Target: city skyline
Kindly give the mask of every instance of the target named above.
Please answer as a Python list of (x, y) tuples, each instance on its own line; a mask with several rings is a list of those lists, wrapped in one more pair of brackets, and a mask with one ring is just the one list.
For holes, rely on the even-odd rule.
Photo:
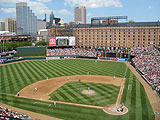
[(128, 20), (134, 20), (138, 22), (155, 21), (156, 21), (160, 20), (160, 15), (158, 12), (160, 11), (159, 4), (160, 6), (160, 1), (158, 0), (133, 0), (135, 1), (127, 0), (96, 0), (98, 1), (92, 0), (1, 0), (0, 3), (0, 20), (4, 20), (8, 17), (12, 17), (16, 18), (16, 3), (19, 2), (27, 2), (28, 6), (30, 6), (33, 11), (36, 15), (38, 19), (44, 19), (45, 13), (47, 14), (47, 21), (49, 21), (49, 16), (52, 10), (55, 16), (55, 17), (59, 17), (68, 23), (70, 21), (74, 21), (74, 7), (77, 6), (86, 6), (87, 12), (87, 23), (91, 23), (90, 22), (91, 17), (97, 17), (118, 16), (128, 16)]

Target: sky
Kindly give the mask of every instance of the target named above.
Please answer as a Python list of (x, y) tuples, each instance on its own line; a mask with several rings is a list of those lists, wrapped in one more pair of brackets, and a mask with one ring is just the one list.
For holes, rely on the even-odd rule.
[(119, 16), (128, 16), (128, 20), (134, 20), (138, 22), (147, 22), (156, 21), (160, 20), (160, 0), (0, 0), (0, 20), (4, 20), (7, 17), (11, 17), (16, 18), (16, 3), (19, 2), (27, 2), (28, 5), (36, 15), (38, 19), (44, 19), (45, 13), (47, 14), (47, 21), (49, 21), (49, 16), (52, 10), (55, 16), (55, 17), (59, 17), (65, 21), (65, 23), (67, 23), (71, 21), (74, 21), (74, 7), (77, 6), (86, 6), (87, 12), (87, 23), (91, 23), (91, 17), (98, 17)]

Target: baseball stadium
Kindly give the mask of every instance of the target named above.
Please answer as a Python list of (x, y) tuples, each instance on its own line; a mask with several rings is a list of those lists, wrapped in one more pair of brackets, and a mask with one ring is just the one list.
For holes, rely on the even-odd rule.
[[(157, 41), (153, 47), (150, 43), (139, 45), (139, 40), (134, 44), (133, 40), (126, 37), (128, 33), (122, 31), (126, 25), (120, 23), (113, 26), (109, 25), (106, 27), (102, 26), (98, 27), (86, 25), (79, 25), (68, 32), (65, 31), (66, 28), (62, 29), (57, 27), (50, 31), (57, 31), (57, 33), (48, 37), (47, 46), (36, 46), (19, 47), (15, 50), (11, 51), (2, 52), (0, 62), (0, 119), (14, 120), (160, 120), (160, 48)], [(140, 25), (145, 28), (146, 23), (127, 23), (128, 31), (133, 28), (138, 30), (140, 28), (134, 28)], [(149, 34), (155, 36), (159, 34), (158, 29), (159, 26), (155, 26)], [(95, 42), (100, 47), (96, 47), (94, 39), (101, 40), (105, 46), (100, 46), (101, 42)], [(62, 32), (71, 33), (71, 34), (63, 36), (58, 30)], [(120, 37), (117, 39), (113, 39), (116, 34)], [(94, 47), (85, 46), (93, 43)], [(92, 42), (85, 42), (88, 41), (93, 37), (94, 38)], [(140, 37), (140, 33), (136, 31), (136, 35)], [(150, 27), (156, 23), (149, 23)], [(126, 41), (121, 44), (121, 36), (123, 41)], [(140, 31), (144, 37), (144, 31)], [(120, 31), (116, 31), (118, 27)], [(97, 33), (93, 33), (95, 29)], [(133, 44), (129, 44), (131, 40)], [(109, 36), (110, 41), (107, 41)], [(150, 37), (153, 38), (159, 39), (155, 37)], [(120, 40), (117, 43), (116, 40)], [(102, 34), (106, 36), (105, 38)], [(114, 29), (115, 26), (116, 32)]]
[[(37, 58), (23, 58), (16, 60), (5, 61), (0, 67), (1, 72), (0, 87), (0, 97), (1, 109), (8, 108), (24, 115), (25, 119), (46, 120), (63, 120), (61, 119), (70, 120), (106, 120), (104, 119), (113, 120), (156, 120), (160, 119), (159, 114), (160, 108), (159, 99), (148, 83), (143, 79), (147, 77), (140, 74), (142, 66), (138, 66), (140, 60), (142, 56), (139, 56), (137, 51), (132, 48), (131, 53), (136, 55), (131, 62), (125, 60), (127, 59), (117, 58), (110, 58), (110, 60), (106, 60), (100, 59), (100, 52), (91, 49), (89, 50), (77, 48), (54, 48), (48, 47), (46, 51), (46, 57)], [(33, 50), (26, 50), (26, 48), (19, 48), (20, 54), (25, 54), (31, 52), (33, 55)], [(150, 47), (149, 47), (143, 48), (148, 49), (148, 53), (156, 50)], [(160, 55), (158, 49), (154, 54)], [(37, 48), (40, 50), (34, 51), (39, 53), (41, 49)], [(27, 49), (33, 49), (32, 47)], [(146, 54), (146, 50), (145, 50), (144, 54)], [(153, 81), (149, 81), (150, 84)]]

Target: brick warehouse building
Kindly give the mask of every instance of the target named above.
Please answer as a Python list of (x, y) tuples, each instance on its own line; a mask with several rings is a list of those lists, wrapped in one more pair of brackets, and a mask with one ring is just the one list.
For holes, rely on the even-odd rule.
[(62, 27), (58, 26), (51, 28), (50, 35), (53, 36), (72, 36), (72, 35), (76, 37), (76, 47), (91, 48), (101, 48), (103, 51), (108, 52), (118, 52), (118, 50), (120, 50), (124, 52), (122, 53), (127, 53), (128, 49), (126, 48), (139, 47), (156, 46), (160, 46), (160, 22), (125, 22), (127, 23), (107, 24), (98, 24), (100, 25), (92, 24), (81, 24), (70, 26), (64, 26)]
[(84, 25), (77, 25), (74, 29), (74, 33), (77, 39), (77, 46), (81, 47), (85, 46), (86, 47), (113, 47), (114, 49), (123, 48), (127, 48), (128, 46), (133, 47), (137, 47), (154, 46), (158, 46), (160, 43), (160, 23), (158, 22), (136, 22), (132, 23), (122, 23), (111, 25), (90, 25), (92, 24)]
[[(77, 36), (76, 37), (76, 46), (81, 47), (90, 47), (94, 48), (103, 47), (115, 47), (115, 49), (118, 48), (125, 48), (129, 46), (132, 47), (137, 47), (154, 46), (158, 46), (160, 43), (160, 22), (131, 22), (127, 23), (121, 23), (110, 25), (102, 25), (104, 24), (99, 25), (85, 24), (81, 24), (73, 26), (61, 27), (51, 28), (51, 36), (60, 36), (63, 35), (64, 37), (66, 32), (66, 36), (71, 35)], [(56, 30), (56, 34), (55, 32)]]

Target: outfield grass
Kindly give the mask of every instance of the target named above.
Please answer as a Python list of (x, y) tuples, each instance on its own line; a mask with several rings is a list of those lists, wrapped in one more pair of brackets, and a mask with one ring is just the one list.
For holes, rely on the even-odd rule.
[(48, 78), (58, 77), (62, 76), (79, 75), (85, 75), (88, 71), (92, 75), (102, 75), (109, 76), (124, 77), (125, 69), (126, 67), (124, 63), (110, 62), (102, 61), (98, 61), (97, 63), (93, 60), (84, 60), (74, 59), (72, 60), (55, 60), (47, 62), (45, 61), (27, 61), (19, 63), (11, 64), (3, 66), (0, 66), (0, 102), (20, 108), (47, 115), (68, 120), (106, 120), (104, 119), (111, 120), (154, 120), (154, 114), (153, 112), (147, 96), (143, 87), (136, 77), (133, 74), (129, 69), (127, 73), (125, 86), (124, 91), (122, 98), (122, 102), (126, 105), (129, 110), (127, 114), (120, 116), (115, 116), (106, 114), (102, 110), (98, 109), (75, 106), (70, 105), (58, 104), (56, 109), (52, 107), (48, 107), (49, 102), (40, 102), (46, 104), (33, 104), (36, 100), (27, 99), (25, 98), (21, 98), (13, 96), (20, 90), (26, 86), (38, 81)]
[(47, 62), (44, 60), (40, 61), (27, 61), (19, 63), (11, 64), (3, 66), (0, 66), (1, 71), (2, 69), (1, 76), (2, 76), (0, 82), (0, 92), (6, 93), (15, 94), (20, 90), (26, 86), (35, 82), (46, 79), (47, 77), (50, 78), (63, 76), (78, 75), (86, 75), (88, 71), (89, 73), (90, 71), (90, 75), (99, 75), (112, 76), (123, 77), (124, 75), (125, 69), (125, 65), (121, 63), (109, 62), (97, 62), (97, 63), (93, 60), (56, 60)]
[[(117, 103), (116, 102), (120, 87), (118, 87), (114, 85), (108, 84), (97, 83), (85, 82), (68, 82), (56, 90), (54, 92), (50, 94), (50, 100), (62, 101), (65, 102), (76, 103), (90, 105), (99, 106), (103, 106), (113, 104)], [(90, 87), (90, 89), (95, 91), (95, 93), (90, 95), (82, 94), (81, 91), (89, 89), (87, 88)]]

